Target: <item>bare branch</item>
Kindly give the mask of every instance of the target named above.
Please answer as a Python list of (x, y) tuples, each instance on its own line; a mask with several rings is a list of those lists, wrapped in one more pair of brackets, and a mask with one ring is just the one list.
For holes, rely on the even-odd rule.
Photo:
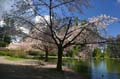
[(71, 1), (66, 1), (56, 5), (50, 8), (52, 9), (56, 8), (60, 6), (65, 5), (69, 3), (76, 1), (74, 0), (69, 0)]
[(38, 0), (44, 4), (42, 5), (46, 5), (49, 9), (50, 6), (45, 2), (43, 1), (45, 0)]
[(79, 33), (78, 33), (67, 43), (62, 47), (67, 48), (65, 47), (69, 46), (69, 44), (71, 44), (81, 33), (85, 30), (85, 26), (89, 25), (87, 24), (86, 23), (82, 29), (81, 29)]
[(65, 32), (65, 34), (63, 38), (62, 43), (64, 42), (68, 33), (71, 23), (71, 20), (73, 19), (70, 18), (67, 28)]
[(34, 37), (24, 33), (21, 33), (27, 37), (37, 40), (39, 40), (47, 43), (54, 44), (56, 44), (50, 40), (51, 41), (46, 40), (42, 38), (40, 38)]

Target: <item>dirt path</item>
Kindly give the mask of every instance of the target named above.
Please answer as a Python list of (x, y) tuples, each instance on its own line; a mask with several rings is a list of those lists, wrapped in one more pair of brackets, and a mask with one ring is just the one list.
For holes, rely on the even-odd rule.
[(42, 66), (38, 66), (38, 64), (34, 63), (30, 63), (34, 61), (28, 60), (24, 61), (24, 62), (22, 61), (18, 62), (18, 61), (16, 62), (10, 61), (4, 58), (5, 57), (0, 57), (0, 79), (83, 79), (81, 76), (75, 73), (68, 71), (61, 72), (57, 72), (54, 67), (56, 66), (54, 65), (48, 65)]
[(0, 64), (5, 64), (18, 65), (41, 65), (43, 63), (41, 61), (28, 59), (21, 60), (15, 61), (8, 60), (6, 57), (2, 56), (0, 56)]

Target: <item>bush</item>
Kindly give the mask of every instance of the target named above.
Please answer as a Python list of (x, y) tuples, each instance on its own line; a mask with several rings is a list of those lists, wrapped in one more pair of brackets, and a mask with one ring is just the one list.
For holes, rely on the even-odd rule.
[(34, 50), (25, 51), (29, 54), (28, 55), (36, 56), (40, 55), (40, 51)]
[[(44, 59), (45, 57), (45, 53), (41, 51), (37, 50), (27, 50), (29, 51), (21, 50), (0, 50), (0, 55), (3, 56), (8, 56), (22, 58), (27, 58), (40, 59)], [(56, 56), (56, 53), (49, 53), (49, 56), (53, 55), (51, 56)]]
[(16, 57), (25, 58), (27, 54), (25, 51), (21, 50), (10, 50), (9, 56), (15, 56)]
[(8, 54), (4, 51), (0, 51), (0, 56), (6, 56)]
[(49, 56), (57, 56), (57, 52), (49, 52)]
[(9, 45), (5, 42), (0, 42), (0, 47), (6, 47), (6, 45)]
[(1, 56), (7, 56), (16, 57), (25, 58), (27, 54), (25, 51), (21, 50), (1, 50), (0, 53)]

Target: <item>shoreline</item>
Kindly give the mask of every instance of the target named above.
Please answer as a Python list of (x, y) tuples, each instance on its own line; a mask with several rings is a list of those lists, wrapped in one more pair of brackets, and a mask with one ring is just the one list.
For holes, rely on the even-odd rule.
[[(32, 78), (37, 79), (75, 79), (73, 78), (78, 79), (87, 79), (85, 78), (81, 75), (73, 71), (73, 70), (66, 67), (63, 67), (63, 71), (62, 73), (55, 70), (56, 69), (56, 65), (54, 64), (49, 64), (47, 63), (43, 65), (41, 65), (37, 63), (31, 63), (35, 61), (26, 60), (20, 61), (12, 61), (8, 60), (3, 57), (0, 57), (0, 68), (2, 68), (0, 72), (2, 74), (3, 71), (5, 73), (3, 74), (9, 75), (8, 77), (6, 76), (2, 77), (0, 76), (1, 79), (3, 79), (5, 77), (5, 79), (7, 78), (8, 79), (8, 78), (11, 79), (17, 79), (15, 78), (11, 78), (13, 74), (14, 75), (18, 75), (19, 76), (18, 78), (20, 79), (21, 78), (20, 75), (22, 73), (24, 73), (25, 76), (27, 76), (21, 79), (26, 79), (26, 77), (32, 76), (32, 73), (34, 77), (30, 77), (29, 79), (34, 79)], [(37, 78), (35, 77), (40, 76), (42, 77)], [(26, 72), (31, 74), (27, 75), (29, 74), (26, 74)], [(44, 78), (45, 75), (47, 78)], [(32, 72), (35, 71), (37, 72)], [(23, 62), (24, 61), (26, 62)]]

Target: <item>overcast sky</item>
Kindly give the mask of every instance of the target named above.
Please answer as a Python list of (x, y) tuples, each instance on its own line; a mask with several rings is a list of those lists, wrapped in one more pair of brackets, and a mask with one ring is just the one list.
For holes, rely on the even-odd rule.
[(14, 0), (0, 0), (0, 20), (2, 16), (2, 13), (3, 15), (6, 10), (8, 13), (11, 8), (12, 3), (13, 5)]

